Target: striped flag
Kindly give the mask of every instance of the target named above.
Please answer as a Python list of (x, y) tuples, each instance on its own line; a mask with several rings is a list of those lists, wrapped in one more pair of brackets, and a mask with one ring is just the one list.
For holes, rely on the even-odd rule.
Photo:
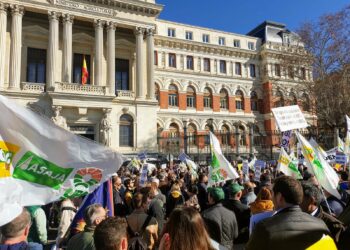
[(219, 141), (218, 140), (214, 134), (210, 132), (210, 142), (212, 158), (211, 167), (210, 165), (209, 185), (211, 185), (215, 183), (222, 182), (231, 179), (236, 179), (240, 176), (237, 173), (237, 172), (229, 162), (224, 156), (222, 153)]
[(86, 61), (85, 54), (83, 57), (82, 73), (82, 85), (83, 85), (87, 84), (88, 80), (89, 74)]
[(284, 173), (285, 175), (290, 176), (291, 176), (297, 179), (301, 179), (303, 178), (299, 171), (297, 166), (290, 157), (287, 153), (283, 147), (281, 147), (281, 149), (280, 156), (279, 156), (277, 169)]

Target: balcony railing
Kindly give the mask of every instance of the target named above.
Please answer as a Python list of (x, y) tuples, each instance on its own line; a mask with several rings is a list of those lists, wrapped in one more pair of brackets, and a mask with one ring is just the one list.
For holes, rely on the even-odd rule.
[(133, 98), (135, 97), (134, 92), (127, 90), (117, 90), (117, 97), (120, 98)]
[(21, 85), (21, 90), (26, 92), (37, 93), (41, 93), (45, 91), (45, 84), (41, 83), (22, 82)]
[(65, 83), (60, 82), (55, 84), (55, 92), (72, 93), (82, 94), (97, 95), (103, 96), (108, 94), (106, 86), (86, 85), (77, 84)]

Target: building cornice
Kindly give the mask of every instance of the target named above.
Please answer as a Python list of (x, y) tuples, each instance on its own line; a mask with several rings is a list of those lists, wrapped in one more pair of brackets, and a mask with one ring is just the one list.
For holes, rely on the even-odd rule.
[(217, 55), (224, 56), (244, 58), (250, 59), (254, 59), (259, 60), (259, 55), (258, 51), (252, 51), (239, 49), (216, 45), (197, 42), (195, 41), (185, 40), (174, 38), (159, 36), (155, 36), (155, 46), (158, 46), (164, 48), (177, 49), (183, 51), (187, 51), (204, 53)]

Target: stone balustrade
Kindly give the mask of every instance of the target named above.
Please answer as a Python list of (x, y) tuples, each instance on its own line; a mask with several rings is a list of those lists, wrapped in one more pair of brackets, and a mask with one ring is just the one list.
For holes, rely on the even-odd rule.
[(77, 84), (65, 83), (59, 82), (58, 84), (56, 81), (55, 88), (55, 92), (74, 93), (79, 94), (98, 95), (102, 96), (107, 95), (108, 91), (106, 86), (86, 85)]
[(45, 91), (45, 84), (41, 83), (22, 82), (21, 85), (21, 90), (26, 92), (37, 93), (41, 93)]
[(120, 98), (134, 98), (135, 96), (134, 92), (127, 90), (117, 90), (117, 97)]

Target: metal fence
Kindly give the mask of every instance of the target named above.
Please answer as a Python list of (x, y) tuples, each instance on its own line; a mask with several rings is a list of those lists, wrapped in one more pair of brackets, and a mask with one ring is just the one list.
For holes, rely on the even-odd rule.
[[(246, 133), (229, 133), (222, 131), (214, 131), (214, 133), (220, 142), (222, 151), (226, 158), (230, 161), (250, 158), (254, 154), (257, 158), (265, 160), (277, 159), (279, 153), (281, 136), (281, 132), (276, 130), (250, 134)], [(172, 157), (176, 158), (181, 152), (186, 152), (195, 161), (201, 164), (207, 164), (211, 158), (209, 134), (191, 134), (189, 133), (185, 135), (183, 133), (173, 134), (164, 136), (158, 136), (157, 140), (158, 148), (158, 153), (168, 157), (168, 158)], [(344, 139), (345, 135), (342, 130), (338, 133), (330, 130), (310, 128), (311, 129), (299, 132), (309, 140), (312, 136), (324, 149), (329, 149), (335, 146), (337, 136)], [(290, 147), (296, 150), (296, 140), (295, 135), (293, 135), (290, 142)]]

